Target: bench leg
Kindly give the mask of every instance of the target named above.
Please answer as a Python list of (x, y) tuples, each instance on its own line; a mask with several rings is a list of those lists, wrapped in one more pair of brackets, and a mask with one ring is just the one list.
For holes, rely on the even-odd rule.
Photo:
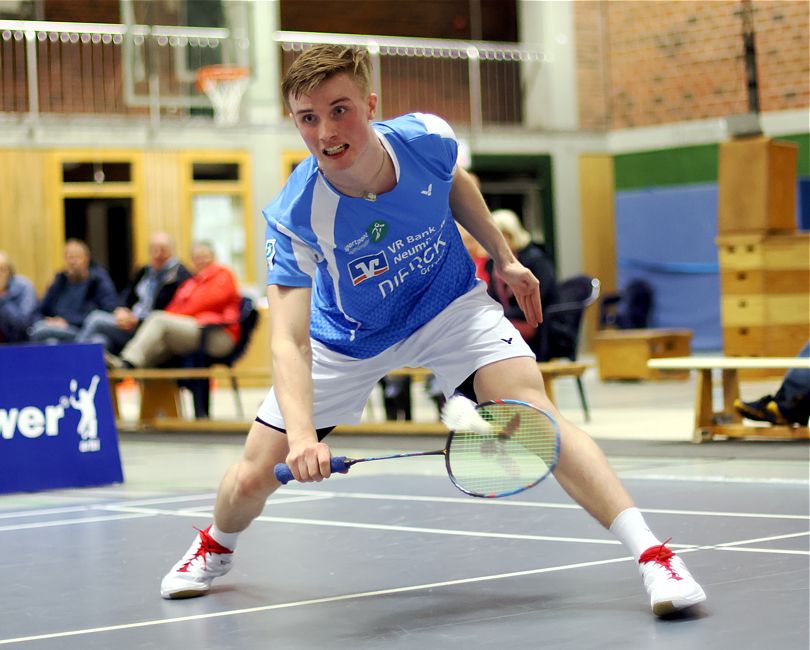
[(543, 376), (543, 380), (546, 394), (549, 400), (556, 406), (556, 403), (554, 395), (553, 382), (553, 378), (548, 376)]
[(712, 373), (711, 369), (697, 369), (696, 386), (695, 421), (693, 437), (693, 443), (700, 443), (713, 438), (712, 429), (713, 406), (712, 401)]
[(160, 417), (180, 417), (182, 410), (178, 384), (175, 380), (161, 379), (141, 381), (141, 398), (139, 419), (141, 423)]
[(583, 411), (584, 413), (584, 418), (585, 422), (590, 422), (590, 418), (588, 406), (585, 394), (581, 376), (576, 376), (575, 378)]
[(113, 412), (113, 416), (116, 421), (120, 419), (120, 412), (118, 399), (117, 394), (117, 386), (119, 382), (115, 380), (110, 380), (109, 383), (110, 393)]
[(731, 422), (736, 423), (742, 423), (742, 418), (734, 408), (734, 401), (739, 398), (739, 390), (738, 373), (737, 369), (722, 369), (722, 375), (723, 397), (723, 417)]

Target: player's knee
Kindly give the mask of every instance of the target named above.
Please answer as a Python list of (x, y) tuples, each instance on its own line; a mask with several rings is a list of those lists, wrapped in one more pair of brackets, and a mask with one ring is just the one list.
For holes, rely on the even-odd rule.
[(267, 471), (253, 463), (247, 462), (241, 462), (236, 473), (235, 488), (235, 497), (238, 499), (254, 499), (258, 497), (267, 496), (276, 487), (277, 483), (273, 477), (272, 470)]

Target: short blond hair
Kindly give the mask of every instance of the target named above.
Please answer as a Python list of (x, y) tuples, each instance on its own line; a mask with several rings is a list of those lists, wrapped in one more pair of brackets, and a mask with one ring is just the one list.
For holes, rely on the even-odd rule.
[(369, 53), (365, 48), (337, 45), (324, 44), (313, 46), (303, 52), (292, 64), (284, 76), (281, 87), (283, 99), (289, 104), (290, 99), (297, 99), (312, 92), (319, 85), (336, 74), (345, 73), (349, 75), (364, 94), (369, 94), (371, 85), (371, 65)]

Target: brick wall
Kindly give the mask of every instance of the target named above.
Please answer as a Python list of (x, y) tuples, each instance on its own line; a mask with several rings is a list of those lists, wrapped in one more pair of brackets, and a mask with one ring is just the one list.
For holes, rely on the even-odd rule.
[[(580, 120), (583, 128), (626, 128), (745, 113), (748, 109), (742, 35), (741, 2), (728, 0), (705, 2), (683, 0), (678, 2), (634, 1), (630, 2), (590, 1), (574, 3), (579, 91)], [(810, 103), (810, 67), (808, 63), (808, 4), (800, 1), (753, 0), (761, 111), (772, 111), (807, 107)]]

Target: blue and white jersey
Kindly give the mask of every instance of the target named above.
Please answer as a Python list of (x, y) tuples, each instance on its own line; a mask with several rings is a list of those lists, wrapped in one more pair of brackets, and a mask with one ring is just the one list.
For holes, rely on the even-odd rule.
[(334, 351), (356, 358), (371, 358), (404, 339), (473, 287), (476, 281), (474, 265), (464, 247), (449, 208), (448, 200), (457, 153), (457, 142), (449, 125), (437, 116), (415, 113), (372, 125), (394, 163), (397, 185), (374, 202), (339, 194), (319, 171), (313, 155), (297, 166), (280, 194), (262, 211), (267, 223), (266, 238), (267, 284), (295, 287), (313, 287), (310, 335)]

